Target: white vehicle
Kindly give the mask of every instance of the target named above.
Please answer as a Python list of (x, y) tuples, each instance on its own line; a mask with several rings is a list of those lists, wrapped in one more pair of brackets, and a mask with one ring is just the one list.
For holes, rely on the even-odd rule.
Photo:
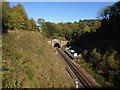
[(76, 53), (73, 54), (75, 58), (79, 55)]
[(74, 53), (75, 51), (76, 50), (71, 50), (71, 53)]
[(67, 51), (72, 51), (70, 49)]

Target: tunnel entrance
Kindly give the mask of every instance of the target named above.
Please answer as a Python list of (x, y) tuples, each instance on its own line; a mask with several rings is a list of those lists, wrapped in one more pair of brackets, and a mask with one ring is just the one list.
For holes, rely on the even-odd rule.
[(56, 43), (55, 42), (54, 47), (59, 48), (60, 48), (60, 44), (58, 43)]

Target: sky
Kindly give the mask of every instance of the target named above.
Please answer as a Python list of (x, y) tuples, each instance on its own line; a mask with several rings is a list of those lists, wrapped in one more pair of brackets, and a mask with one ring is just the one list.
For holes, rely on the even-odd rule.
[[(37, 21), (38, 18), (43, 18), (46, 22), (50, 21), (48, 22), (56, 22), (54, 23), (63, 22), (72, 22), (87, 19), (96, 19), (98, 15), (98, 13), (101, 9), (102, 8), (107, 6), (110, 5), (114, 4), (116, 2), (21, 2), (21, 3), (24, 7), (25, 11), (26, 11), (29, 18), (32, 18)], [(13, 6), (19, 3), (20, 2), (10, 2), (10, 6)]]

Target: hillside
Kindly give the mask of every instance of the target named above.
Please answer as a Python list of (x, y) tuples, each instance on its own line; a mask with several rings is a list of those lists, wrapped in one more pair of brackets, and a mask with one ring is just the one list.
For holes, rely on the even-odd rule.
[(101, 86), (106, 87), (119, 87), (120, 85), (120, 66), (119, 68), (120, 64), (120, 42), (117, 40), (109, 38), (104, 34), (106, 33), (102, 31), (102, 32), (97, 31), (97, 32), (92, 33), (88, 33), (81, 35), (82, 36), (72, 42), (70, 46), (75, 48), (76, 47), (81, 49), (81, 52), (80, 49), (78, 53), (80, 53), (82, 57), (79, 60), (75, 61), (81, 65), (86, 71), (92, 75)]
[(69, 87), (67, 88), (74, 87), (74, 84), (72, 80), (65, 69), (64, 66), (63, 62), (58, 58), (56, 54), (53, 50), (51, 46), (47, 43), (47, 39), (43, 37), (40, 33), (31, 31), (22, 31), (18, 30), (20, 31), (9, 31), (8, 34), (3, 35), (2, 41), (2, 45), (3, 51), (2, 49), (3, 68), (3, 77), (2, 79), (4, 88), (52, 88), (50, 87), (58, 88), (58, 87), (62, 88)]

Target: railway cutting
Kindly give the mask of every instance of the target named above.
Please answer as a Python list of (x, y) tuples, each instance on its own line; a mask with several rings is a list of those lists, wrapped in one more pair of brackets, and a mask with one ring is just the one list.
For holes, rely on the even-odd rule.
[(94, 81), (90, 76), (88, 78), (88, 74), (84, 73), (86, 72), (84, 71), (83, 70), (78, 68), (71, 60), (60, 48), (56, 48), (56, 50), (61, 57), (63, 62), (64, 62), (68, 72), (69, 72), (70, 76), (74, 79), (76, 88), (97, 88), (101, 86), (96, 82), (95, 83), (95, 79)]

